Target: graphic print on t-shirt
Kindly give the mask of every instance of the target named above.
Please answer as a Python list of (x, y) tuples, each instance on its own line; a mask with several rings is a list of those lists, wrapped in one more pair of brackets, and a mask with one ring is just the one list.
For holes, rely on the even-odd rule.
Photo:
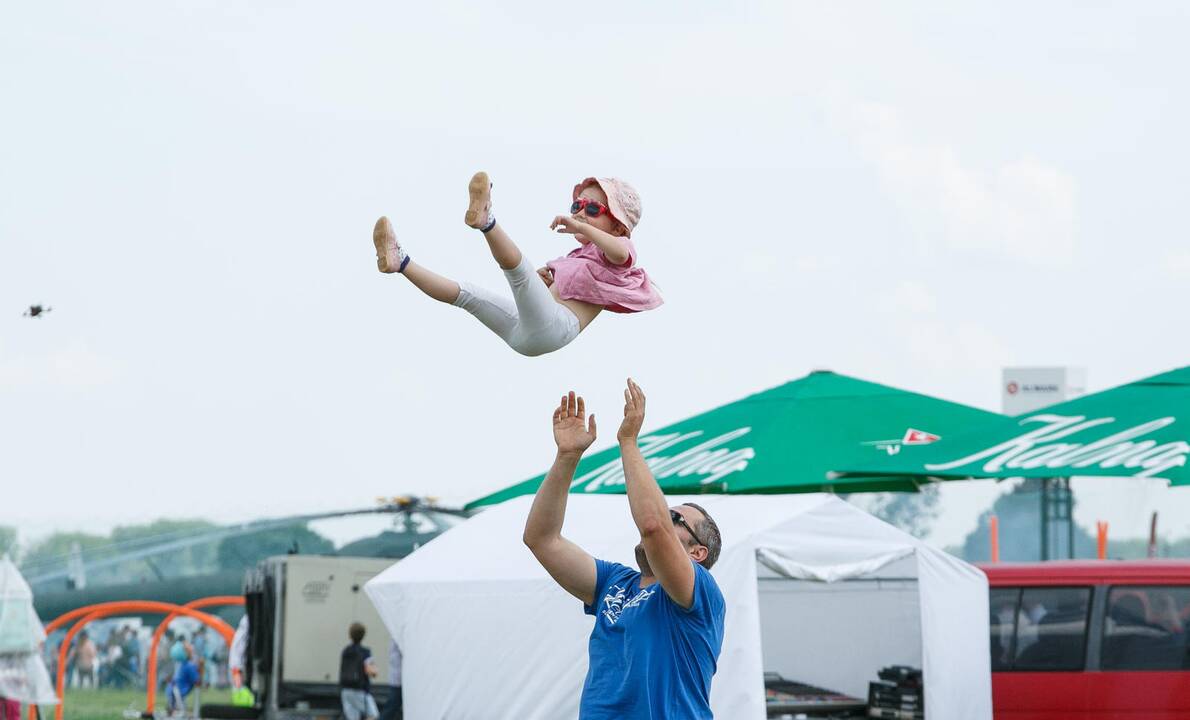
[(623, 611), (636, 606), (642, 603), (654, 594), (655, 590), (642, 589), (633, 597), (625, 602), (627, 590), (617, 585), (611, 585), (603, 600), (603, 615), (613, 626), (617, 622)]

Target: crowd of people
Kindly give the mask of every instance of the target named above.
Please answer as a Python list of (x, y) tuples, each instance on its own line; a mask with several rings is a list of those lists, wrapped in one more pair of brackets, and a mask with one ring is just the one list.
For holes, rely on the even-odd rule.
[[(73, 688), (146, 688), (151, 628), (125, 622), (120, 624), (93, 623), (78, 634), (67, 656), (66, 674), (67, 686)], [(197, 676), (194, 685), (205, 688), (228, 686), (228, 648), (221, 637), (204, 627), (191, 632), (167, 630), (162, 639), (157, 658), (157, 682), (164, 689), (185, 662), (193, 662)], [(52, 676), (56, 674), (60, 639), (46, 643), (45, 658)]]

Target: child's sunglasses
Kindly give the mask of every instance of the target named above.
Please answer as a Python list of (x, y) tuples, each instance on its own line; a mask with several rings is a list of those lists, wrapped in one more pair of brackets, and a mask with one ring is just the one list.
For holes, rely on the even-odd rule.
[(609, 207), (597, 201), (586, 198), (578, 198), (572, 203), (570, 211), (573, 214), (583, 211), (588, 217), (597, 217), (604, 214), (611, 214)]

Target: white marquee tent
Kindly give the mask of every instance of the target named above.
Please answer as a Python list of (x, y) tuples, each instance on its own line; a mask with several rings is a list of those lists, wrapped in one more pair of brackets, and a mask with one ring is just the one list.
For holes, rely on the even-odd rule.
[(54, 704), (58, 702), (40, 653), (40, 647), (45, 638), (44, 629), (33, 607), (33, 597), (30, 587), (7, 556), (0, 556), (0, 697), (18, 700), (23, 703)]
[[(691, 500), (707, 508), (721, 528), (725, 546), (713, 573), (728, 601), (724, 645), (711, 689), (716, 718), (758, 720), (765, 717), (763, 672), (776, 671), (789, 678), (865, 698), (867, 684), (884, 665), (907, 664), (923, 668), (927, 717), (991, 720), (987, 579), (982, 572), (871, 516), (830, 494), (670, 497), (671, 504)], [(559, 589), (520, 541), (532, 497), (509, 500), (455, 527), (370, 581), (365, 589), (404, 653), (403, 682), (406, 713), (416, 718), (575, 718), (587, 664), (587, 640), (592, 624), (578, 601)], [(639, 539), (624, 496), (570, 496), (564, 534), (597, 557), (634, 565), (633, 549)]]

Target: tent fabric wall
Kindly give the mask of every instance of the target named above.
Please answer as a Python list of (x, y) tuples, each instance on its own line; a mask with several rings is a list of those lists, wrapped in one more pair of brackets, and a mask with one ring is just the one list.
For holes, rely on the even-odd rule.
[[(367, 584), (366, 590), (405, 655), (404, 694), (410, 717), (486, 718), (494, 715), (536, 718), (575, 718), (587, 663), (587, 639), (592, 624), (577, 601), (558, 588), (519, 540), (531, 498), (521, 497), (492, 508), (435, 539)], [(921, 638), (927, 709), (932, 716), (991, 720), (991, 704), (986, 577), (977, 569), (936, 550), (831, 495), (670, 497), (672, 504), (690, 499), (707, 508), (721, 528), (725, 547), (713, 573), (727, 600), (724, 644), (712, 688), (712, 706), (718, 718), (765, 718), (760, 602), (757, 576), (762, 570), (786, 577), (839, 581), (870, 575), (894, 564), (915, 570), (920, 596)], [(633, 549), (639, 538), (623, 496), (570, 496), (564, 533), (594, 556), (634, 566)]]
[(25, 703), (54, 704), (58, 702), (44, 662), (40, 655), (40, 647), (46, 636), (42, 624), (33, 607), (33, 596), (30, 588), (8, 556), (0, 556), (0, 696)]
[[(763, 638), (762, 653), (766, 672), (776, 672), (785, 677), (861, 698), (867, 697), (869, 681), (875, 678), (881, 668), (892, 664), (922, 668), (920, 608), (917, 580), (908, 578), (872, 580), (866, 578), (833, 583), (782, 578), (763, 578), (759, 582)], [(857, 652), (835, 652), (828, 656), (820, 652), (806, 652), (808, 648), (856, 648)]]

